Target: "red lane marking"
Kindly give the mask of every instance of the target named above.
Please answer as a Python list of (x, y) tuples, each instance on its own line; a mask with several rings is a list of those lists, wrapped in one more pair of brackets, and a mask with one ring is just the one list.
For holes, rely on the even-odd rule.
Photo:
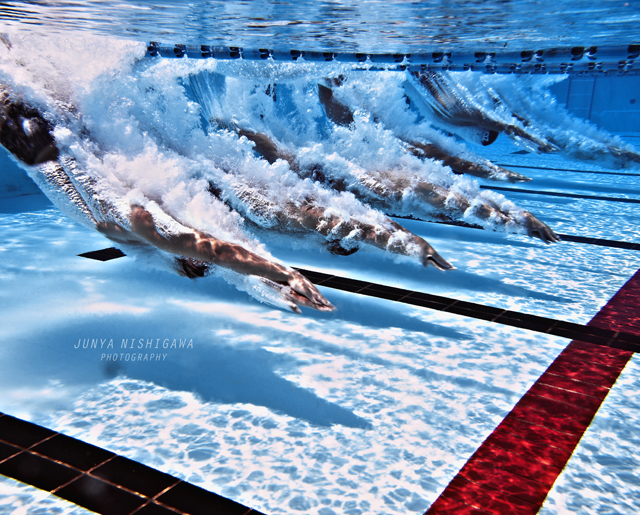
[[(538, 512), (555, 481), (566, 465), (584, 433), (633, 353), (573, 340), (560, 354), (473, 455), (424, 515), (468, 514), (473, 515), (534, 515)], [(640, 269), (610, 300), (587, 325), (640, 335)]]

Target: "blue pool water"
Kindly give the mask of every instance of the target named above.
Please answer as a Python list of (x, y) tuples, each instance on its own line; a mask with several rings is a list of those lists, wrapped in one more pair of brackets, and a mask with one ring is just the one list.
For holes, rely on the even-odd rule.
[[(353, 71), (349, 66), (181, 60), (145, 57), (146, 40), (269, 47), (413, 52), (439, 44), (469, 50), (498, 46), (631, 44), (640, 11), (634, 2), (582, 2), (396, 3), (368, 2), (285, 3), (211, 2), (201, 4), (81, 3), (7, 2), (0, 9), (0, 77), (54, 118), (60, 104), (73, 106), (66, 119), (56, 118), (56, 142), (92, 177), (87, 186), (116, 211), (129, 202), (156, 201), (184, 224), (245, 244), (255, 252), (296, 266), (582, 324), (587, 323), (640, 266), (638, 251), (568, 242), (547, 245), (520, 233), (484, 230), (396, 218), (409, 231), (428, 240), (458, 270), (445, 272), (422, 267), (416, 259), (366, 247), (350, 257), (329, 254), (320, 238), (271, 231), (277, 206), (312, 193), (341, 215), (377, 220), (383, 212), (295, 177), (283, 160), (268, 166), (252, 153), (251, 144), (223, 131), (208, 131), (209, 120), (221, 119), (268, 133), (301, 157), (361, 178), (366, 171), (404, 166), (479, 199), (488, 185), (622, 199), (640, 199), (640, 166), (584, 157), (609, 145), (637, 145), (635, 89), (625, 84), (616, 106), (592, 85), (589, 113), (581, 110), (578, 86), (543, 76), (528, 78), (452, 74), (479, 102), (491, 87), (570, 149), (551, 155), (536, 154), (528, 142), (501, 137), (488, 147), (447, 137), (446, 144), (467, 156), (483, 157), (530, 177), (532, 182), (512, 184), (454, 177), (440, 165), (409, 160), (396, 139), (438, 129), (406, 108), (403, 72)], [(21, 168), (0, 148), (0, 411), (33, 421), (132, 458), (267, 513), (423, 513), (492, 430), (570, 341), (562, 338), (320, 287), (337, 311), (290, 313), (256, 286), (220, 272), (194, 281), (172, 274), (165, 255), (132, 249), (129, 256), (101, 263), (77, 256), (115, 243), (62, 213), (41, 193)], [(640, 363), (633, 357), (544, 504), (542, 514), (637, 513), (637, 500)], [(531, 212), (562, 234), (638, 243), (638, 204), (570, 197), (540, 196), (511, 191), (493, 199)], [(87, 511), (7, 478), (0, 481), (0, 514), (79, 513)], [(354, 111), (355, 128), (333, 128), (324, 118), (313, 89), (319, 80), (346, 75), (340, 99)], [(202, 181), (216, 179), (236, 211), (231, 213), (202, 196)], [(627, 122), (604, 131), (586, 123), (608, 109)], [(263, 192), (274, 209), (258, 211), (237, 192)], [(426, 215), (396, 200), (394, 214)], [(277, 83), (278, 98), (265, 90)]]
[(538, 48), (562, 46), (620, 45), (637, 43), (637, 25), (640, 18), (640, 6), (635, 1), (603, 0), (584, 0), (578, 3), (569, 0), (543, 1), (433, 1), (425, 2), (372, 0), (278, 2), (266, 1), (214, 1), (172, 2), (124, 1), (106, 3), (98, 0), (87, 0), (79, 2), (4, 2), (0, 12), (0, 20), (7, 30), (40, 30), (49, 33), (66, 34), (70, 31), (146, 41), (192, 44), (212, 44), (248, 47), (308, 50), (333, 50), (388, 53), (416, 53), (436, 46), (469, 50), (487, 50), (509, 46), (519, 50), (532, 46)]

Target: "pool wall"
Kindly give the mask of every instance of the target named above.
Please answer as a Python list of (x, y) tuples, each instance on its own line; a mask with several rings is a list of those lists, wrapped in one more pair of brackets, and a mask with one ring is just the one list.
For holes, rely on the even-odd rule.
[(602, 129), (621, 134), (628, 133), (640, 132), (640, 77), (636, 76), (570, 76), (564, 80), (553, 85), (551, 90), (558, 100), (559, 104), (566, 107), (570, 113), (578, 117), (589, 120)]

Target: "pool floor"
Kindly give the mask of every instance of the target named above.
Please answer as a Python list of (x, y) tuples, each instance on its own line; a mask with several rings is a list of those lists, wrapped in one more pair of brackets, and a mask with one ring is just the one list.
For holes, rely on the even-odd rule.
[[(192, 281), (161, 272), (125, 256), (101, 262), (78, 255), (114, 246), (107, 239), (70, 221), (36, 194), (19, 203), (13, 198), (0, 203), (1, 309), (0, 411), (90, 443), (266, 513), (424, 513), (446, 491), (468, 461), (574, 338), (428, 308), (382, 298), (320, 286), (321, 291), (338, 309), (333, 313), (290, 314), (259, 303), (216, 277)], [(534, 180), (504, 194), (563, 234), (600, 239), (600, 245), (570, 241), (548, 246), (525, 237), (411, 220), (399, 222), (426, 239), (458, 269), (448, 273), (423, 268), (407, 259), (364, 251), (348, 257), (333, 256), (283, 236), (269, 240), (269, 250), (290, 265), (317, 272), (508, 311), (585, 326), (640, 268), (640, 253), (632, 247), (620, 248), (615, 242), (639, 243), (635, 203), (591, 198), (640, 199), (638, 176), (589, 173), (608, 170), (547, 157), (513, 154), (518, 149), (502, 143), (492, 160), (523, 166), (517, 170)], [(543, 503), (541, 513), (636, 513), (639, 470), (637, 424), (640, 418), (638, 360), (632, 356)], [(0, 513), (85, 513), (81, 508), (9, 479), (0, 481)], [(528, 189), (565, 195), (527, 194)]]

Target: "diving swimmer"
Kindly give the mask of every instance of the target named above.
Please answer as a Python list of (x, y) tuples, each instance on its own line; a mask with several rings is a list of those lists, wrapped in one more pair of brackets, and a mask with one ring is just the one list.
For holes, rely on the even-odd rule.
[[(404, 202), (406, 190), (433, 209), (431, 216), (435, 219), (452, 219), (459, 220), (469, 214), (491, 226), (504, 227), (511, 230), (522, 226), (530, 236), (538, 238), (547, 243), (560, 241), (556, 234), (545, 224), (540, 221), (533, 215), (523, 210), (513, 210), (507, 211), (490, 198), (481, 194), (480, 198), (469, 198), (442, 185), (428, 182), (424, 178), (413, 176), (411, 172), (402, 170), (364, 171), (355, 178), (355, 183), (333, 175), (330, 168), (316, 163), (309, 167), (303, 167), (296, 156), (282, 145), (277, 144), (267, 135), (220, 122), (218, 125), (231, 130), (253, 142), (255, 152), (270, 163), (274, 163), (279, 159), (286, 161), (291, 169), (301, 177), (311, 179), (337, 191), (349, 190), (363, 200), (388, 211), (392, 209), (395, 204)], [(338, 125), (342, 125), (353, 120), (353, 115), (348, 108), (335, 100), (330, 89), (322, 85), (319, 89), (320, 99), (328, 118)], [(413, 148), (418, 152), (421, 144), (417, 143)]]
[[(203, 276), (210, 264), (222, 267), (243, 275), (257, 276), (266, 287), (276, 291), (290, 309), (299, 313), (299, 305), (327, 312), (335, 309), (310, 281), (295, 270), (262, 257), (238, 244), (227, 242), (185, 226), (162, 211), (155, 202), (150, 202), (147, 208), (134, 204), (123, 211), (110, 203), (97, 199), (90, 180), (77, 175), (73, 160), (61, 155), (52, 134), (54, 126), (38, 110), (15, 95), (7, 85), (0, 84), (0, 143), (19, 161), (54, 204), (89, 227), (93, 227), (112, 240), (125, 245), (150, 245), (175, 256), (174, 268), (189, 277)], [(159, 230), (157, 218), (163, 219), (162, 227), (172, 226), (173, 232)], [(149, 206), (155, 208), (152, 215)]]

